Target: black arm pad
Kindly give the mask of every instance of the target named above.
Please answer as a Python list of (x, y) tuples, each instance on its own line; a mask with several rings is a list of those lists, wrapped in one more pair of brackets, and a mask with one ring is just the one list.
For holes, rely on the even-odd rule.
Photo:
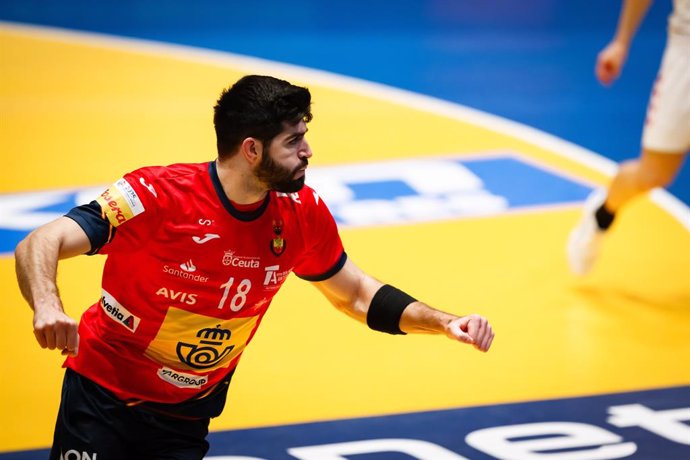
[(371, 329), (391, 334), (406, 334), (400, 330), (399, 323), (404, 310), (409, 305), (417, 300), (406, 293), (390, 285), (386, 284), (381, 287), (375, 294), (372, 300), (367, 313), (367, 324)]

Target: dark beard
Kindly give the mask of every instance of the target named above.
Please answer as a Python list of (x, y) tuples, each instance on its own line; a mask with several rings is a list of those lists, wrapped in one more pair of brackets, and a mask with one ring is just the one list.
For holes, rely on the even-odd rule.
[(254, 173), (258, 179), (268, 186), (269, 189), (284, 193), (292, 193), (297, 192), (303, 188), (305, 181), (306, 174), (298, 179), (292, 179), (298, 170), (306, 166), (308, 162), (307, 158), (302, 159), (302, 164), (298, 165), (294, 170), (289, 170), (276, 163), (268, 153), (262, 156), (261, 161)]

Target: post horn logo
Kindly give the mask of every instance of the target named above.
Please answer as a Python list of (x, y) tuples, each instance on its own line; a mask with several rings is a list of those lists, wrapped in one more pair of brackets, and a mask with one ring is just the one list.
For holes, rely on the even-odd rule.
[(178, 342), (177, 347), (177, 354), (180, 360), (187, 365), (195, 369), (207, 369), (215, 366), (221, 362), (233, 349), (235, 345), (226, 345), (230, 339), (232, 332), (228, 329), (222, 329), (219, 324), (214, 328), (204, 328), (198, 331), (196, 337), (201, 338), (197, 344), (193, 344)]

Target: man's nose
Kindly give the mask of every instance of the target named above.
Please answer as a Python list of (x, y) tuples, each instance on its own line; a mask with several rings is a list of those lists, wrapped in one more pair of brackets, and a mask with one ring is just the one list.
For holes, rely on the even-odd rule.
[(313, 154), (309, 145), (306, 141), (302, 147), (299, 152), (299, 157), (302, 158), (311, 158)]

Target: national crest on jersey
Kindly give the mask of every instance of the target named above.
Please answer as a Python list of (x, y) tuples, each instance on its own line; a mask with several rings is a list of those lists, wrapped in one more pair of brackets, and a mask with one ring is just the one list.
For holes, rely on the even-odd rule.
[[(96, 199), (104, 216), (116, 231), (98, 251), (108, 256), (104, 268), (101, 300), (84, 313), (80, 326), (81, 343), (79, 356), (67, 358), (68, 366), (109, 389), (122, 399), (138, 399), (171, 403), (185, 400), (222, 380), (235, 366), (252, 338), (273, 298), (291, 272), (311, 281), (328, 278), (341, 267), (345, 257), (334, 220), (326, 206), (307, 185), (299, 193), (287, 194), (271, 192), (255, 211), (239, 213), (225, 196), (213, 162), (144, 168), (126, 175)], [(107, 378), (115, 368), (119, 378)]]
[(279, 256), (284, 252), (286, 246), (286, 242), (282, 236), (283, 222), (279, 219), (275, 219), (273, 222), (273, 238), (270, 245), (271, 251), (274, 255)]

